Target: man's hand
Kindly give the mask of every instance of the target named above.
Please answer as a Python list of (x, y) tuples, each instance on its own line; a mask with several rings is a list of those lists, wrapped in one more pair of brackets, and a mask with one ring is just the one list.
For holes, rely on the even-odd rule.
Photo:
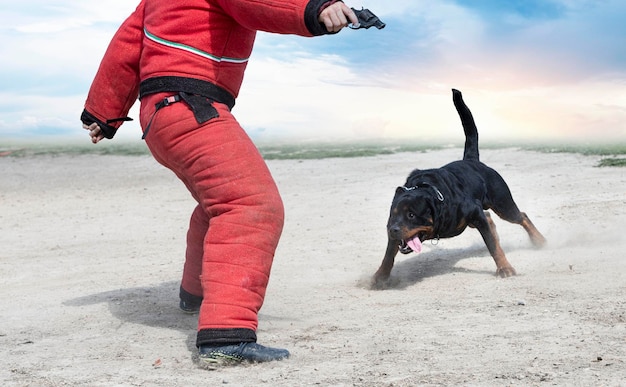
[(96, 144), (97, 143), (103, 139), (104, 139), (104, 135), (103, 135), (101, 130), (97, 123), (92, 123), (92, 124), (88, 126), (84, 124), (83, 123), (83, 128), (89, 131), (89, 134), (91, 138), (92, 143)]
[(319, 22), (325, 25), (328, 32), (338, 32), (349, 24), (356, 25), (359, 23), (358, 19), (350, 7), (346, 6), (343, 2), (339, 1), (329, 6), (322, 11), (319, 16)]

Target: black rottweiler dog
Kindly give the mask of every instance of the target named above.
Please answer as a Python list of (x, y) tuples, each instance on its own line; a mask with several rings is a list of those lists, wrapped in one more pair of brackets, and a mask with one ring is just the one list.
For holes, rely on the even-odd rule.
[(424, 240), (453, 237), (462, 233), (468, 226), (479, 230), (496, 264), (496, 276), (508, 277), (516, 274), (515, 270), (507, 260), (499, 242), (494, 222), (486, 210), (491, 209), (502, 219), (522, 226), (528, 233), (533, 244), (538, 247), (544, 245), (546, 240), (529, 219), (527, 215), (519, 210), (504, 179), (494, 170), (479, 161), (478, 134), (472, 114), (464, 102), (460, 91), (453, 89), (453, 101), (461, 120), (466, 137), (463, 160), (450, 163), (438, 169), (415, 170), (410, 173), (404, 186), (398, 187), (392, 202), (387, 228), (388, 234), (388, 243), (384, 258), (380, 267), (374, 275), (374, 286), (382, 286), (389, 277), (398, 251), (407, 254), (413, 251), (420, 252)]

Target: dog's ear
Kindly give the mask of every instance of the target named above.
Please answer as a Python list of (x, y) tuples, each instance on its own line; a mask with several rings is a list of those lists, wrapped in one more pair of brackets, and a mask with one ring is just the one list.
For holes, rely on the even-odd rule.
[(395, 190), (396, 195), (406, 191), (405, 187), (401, 186), (397, 187), (396, 192)]

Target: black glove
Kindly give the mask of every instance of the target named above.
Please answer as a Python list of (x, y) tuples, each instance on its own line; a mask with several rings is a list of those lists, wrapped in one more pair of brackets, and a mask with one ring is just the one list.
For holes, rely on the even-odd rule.
[(122, 121), (132, 121), (132, 119), (128, 117), (124, 117), (112, 119), (107, 120), (106, 123), (99, 120), (86, 110), (83, 110), (80, 118), (83, 123), (88, 126), (94, 123), (94, 122), (98, 124), (104, 137), (108, 139), (112, 139), (116, 133), (118, 129), (108, 124), (115, 122)]

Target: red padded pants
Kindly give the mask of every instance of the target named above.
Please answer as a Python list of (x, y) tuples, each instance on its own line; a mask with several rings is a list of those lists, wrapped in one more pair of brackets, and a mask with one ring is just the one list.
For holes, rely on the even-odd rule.
[(164, 107), (154, 115), (155, 104), (172, 93), (160, 93), (144, 97), (141, 102), (141, 124), (144, 129), (153, 117), (146, 143), (156, 160), (171, 170), (182, 180), (198, 203), (191, 217), (187, 238), (186, 258), (181, 287), (191, 294), (203, 297), (199, 318), (198, 330), (244, 329), (256, 331), (258, 323), (258, 312), (263, 303), (275, 250), (283, 228), (284, 212), (282, 201), (270, 172), (255, 146), (225, 105), (213, 103), (220, 116), (199, 125), (184, 101)]

